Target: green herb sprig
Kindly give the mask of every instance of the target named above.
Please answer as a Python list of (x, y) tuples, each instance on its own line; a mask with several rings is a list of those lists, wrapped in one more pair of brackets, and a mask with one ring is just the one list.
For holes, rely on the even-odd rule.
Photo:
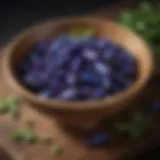
[(115, 128), (120, 132), (126, 132), (128, 134), (129, 138), (134, 139), (138, 138), (139, 137), (144, 134), (145, 130), (151, 127), (152, 125), (152, 119), (149, 117), (144, 115), (143, 113), (139, 112), (133, 112), (131, 116), (131, 120), (129, 122), (119, 123), (115, 125)]
[(36, 133), (32, 132), (34, 131), (28, 130), (26, 130), (22, 132), (14, 132), (10, 134), (11, 141), (12, 140), (15, 142), (23, 142), (31, 144), (35, 143), (37, 141), (37, 137)]
[(20, 131), (12, 132), (10, 135), (10, 139), (15, 142), (17, 143), (34, 144), (38, 144), (36, 143), (40, 142), (40, 144), (44, 144), (49, 146), (50, 150), (52, 155), (59, 156), (63, 153), (63, 149), (58, 145), (54, 143), (53, 138), (49, 136), (44, 136), (42, 137), (38, 136), (38, 134), (34, 131), (35, 123), (32, 121), (28, 121), (27, 124), (26, 129), (22, 131)]
[[(50, 146), (51, 150), (51, 153), (57, 156), (62, 154), (63, 153), (63, 149), (59, 146), (58, 145), (53, 143), (53, 139), (51, 137), (47, 136), (43, 137), (39, 137), (37, 133), (34, 130), (35, 124), (36, 126), (35, 122), (30, 120), (30, 121), (27, 122), (27, 126), (26, 126), (25, 130), (21, 131), (16, 131), (11, 133), (9, 136), (12, 141), (19, 143), (21, 142), (22, 143), (31, 144), (35, 144), (40, 141), (42, 143), (40, 144), (45, 144)], [(19, 116), (18, 105), (19, 107), (20, 102), (20, 98), (12, 95), (13, 96), (7, 96), (9, 97), (0, 100), (0, 113), (10, 114), (13, 117), (17, 119)]]
[(58, 145), (52, 145), (51, 148), (51, 153), (56, 156), (58, 156), (62, 155), (63, 151), (63, 149)]
[(35, 132), (32, 125), (31, 126), (29, 121), (27, 124), (27, 125), (26, 129), (23, 131), (17, 132), (17, 131), (10, 134), (11, 141), (12, 140), (15, 142), (21, 142), (30, 143), (28, 144), (36, 143), (38, 139), (38, 136)]
[(20, 102), (20, 98), (16, 96), (12, 96), (14, 95), (10, 96), (7, 96), (9, 97), (0, 100), (0, 113), (7, 113), (11, 115), (12, 117), (16, 118), (20, 117), (19, 116), (18, 106)]
[(139, 8), (122, 13), (121, 17), (119, 22), (123, 25), (124, 25), (133, 30), (141, 36), (151, 47), (155, 53), (155, 55), (160, 61), (160, 29), (159, 31), (160, 25), (160, 5), (154, 5), (147, 2), (142, 2), (139, 7)]

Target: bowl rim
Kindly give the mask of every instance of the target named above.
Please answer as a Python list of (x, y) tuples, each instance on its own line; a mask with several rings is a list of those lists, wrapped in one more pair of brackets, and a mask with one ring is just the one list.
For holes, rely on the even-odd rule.
[(14, 46), (22, 40), (25, 34), (26, 35), (32, 32), (32, 30), (38, 27), (42, 27), (42, 25), (53, 24), (51, 23), (58, 24), (63, 24), (69, 20), (71, 21), (88, 20), (96, 21), (102, 23), (111, 23), (115, 26), (121, 28), (119, 29), (128, 31), (127, 30), (131, 33), (132, 33), (130, 30), (106, 18), (91, 16), (72, 16), (68, 17), (60, 18), (56, 19), (52, 19), (38, 23), (21, 32), (3, 51), (3, 71), (7, 81), (10, 87), (11, 87), (20, 95), (31, 102), (33, 102), (38, 105), (45, 106), (50, 108), (59, 109), (73, 110), (77, 111), (90, 110), (104, 109), (113, 107), (116, 104), (120, 104), (120, 103), (132, 98), (132, 97), (137, 96), (135, 95), (141, 91), (141, 90), (149, 80), (150, 77), (152, 73), (154, 67), (153, 60), (153, 56), (150, 49), (144, 41), (137, 35), (133, 32), (133, 36), (142, 43), (148, 52), (146, 55), (148, 56), (148, 66), (146, 66), (147, 70), (147, 72), (143, 78), (139, 75), (137, 80), (128, 88), (122, 92), (118, 93), (115, 95), (102, 99), (97, 100), (79, 101), (66, 101), (50, 99), (44, 99), (37, 95), (33, 93), (32, 93), (17, 81), (10, 65), (11, 61), (12, 61), (10, 57), (12, 56)]

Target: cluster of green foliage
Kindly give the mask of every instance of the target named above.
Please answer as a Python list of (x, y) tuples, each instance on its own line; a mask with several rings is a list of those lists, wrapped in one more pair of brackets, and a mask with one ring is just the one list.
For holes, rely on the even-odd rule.
[(157, 4), (151, 4), (147, 2), (144, 2), (140, 4), (140, 5), (137, 9), (128, 11), (123, 13), (122, 14), (120, 18), (120, 23), (135, 31), (138, 34), (148, 43), (153, 50), (155, 54), (156, 57), (160, 59), (160, 20), (160, 6), (157, 2)]

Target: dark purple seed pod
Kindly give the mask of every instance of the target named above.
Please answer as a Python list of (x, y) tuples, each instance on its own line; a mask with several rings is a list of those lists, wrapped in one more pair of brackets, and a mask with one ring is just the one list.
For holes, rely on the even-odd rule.
[(29, 55), (29, 56), (28, 60), (32, 62), (35, 60), (39, 59), (40, 57), (37, 52), (31, 52)]
[(49, 78), (51, 74), (52, 75), (54, 73), (59, 72), (60, 68), (59, 70), (59, 66), (55, 60), (56, 59), (49, 58), (51, 59), (48, 58), (44, 60), (46, 61), (45, 62), (44, 69), (46, 73), (47, 76), (48, 74)]
[(156, 112), (160, 112), (160, 101), (156, 100), (154, 100), (151, 105), (151, 110)]
[(97, 60), (98, 60), (99, 56), (98, 58), (98, 54), (95, 50), (87, 48), (85, 48), (82, 50), (82, 54), (83, 58), (87, 59), (88, 60), (93, 62)]
[(71, 51), (71, 57), (73, 58), (81, 55), (82, 50), (83, 48), (83, 44), (79, 43), (73, 45), (69, 48), (71, 48), (70, 53)]
[(42, 90), (38, 93), (41, 98), (48, 98), (52, 97), (52, 93), (49, 89), (46, 89)]
[(27, 71), (28, 73), (28, 69), (29, 71), (32, 67), (31, 64), (32, 63), (27, 61), (23, 63), (23, 65), (20, 64), (20, 66), (18, 66), (18, 70), (21, 76), (21, 74), (26, 74)]
[(107, 63), (111, 63), (113, 58), (114, 58), (115, 50), (114, 46), (110, 46), (107, 48), (105, 48), (102, 54), (102, 56), (101, 56), (103, 60)]
[(110, 88), (111, 84), (111, 81), (110, 74), (107, 74), (103, 76), (102, 79), (102, 86), (105, 90), (106, 89)]
[(112, 74), (111, 81), (111, 85), (110, 85), (113, 92), (113, 93), (117, 93), (123, 91), (125, 88), (126, 90), (126, 82), (127, 81), (123, 80), (124, 79), (116, 74)]
[(88, 72), (92, 73), (94, 70), (93, 69), (93, 65), (94, 63), (86, 59), (82, 58), (82, 62), (80, 68), (80, 70), (81, 74), (84, 70), (84, 72)]
[(120, 54), (119, 59), (121, 59), (123, 61), (130, 62), (131, 64), (134, 60), (134, 59), (128, 52), (121, 48), (120, 49), (119, 54), (120, 52), (119, 56)]
[(89, 136), (86, 141), (88, 143), (86, 143), (88, 147), (96, 147), (102, 145), (107, 145), (105, 144), (109, 143), (110, 137), (110, 135), (106, 133), (102, 132), (98, 132), (100, 133), (95, 133)]
[[(53, 96), (57, 96), (61, 93), (64, 88), (64, 85), (60, 83), (58, 84), (57, 82), (57, 85), (53, 85), (50, 87), (47, 88), (52, 91)], [(48, 86), (49, 86), (49, 85), (48, 84)]]
[(71, 86), (75, 85), (76, 81), (77, 81), (77, 77), (75, 73), (73, 72), (68, 72), (70, 73), (66, 74), (66, 81), (67, 85), (70, 85), (68, 86), (73, 85)]
[(82, 61), (81, 57), (76, 57), (72, 59), (71, 62), (71, 70), (74, 71), (79, 71), (82, 63)]
[[(119, 58), (121, 54), (120, 49), (120, 47), (116, 45), (112, 47), (111, 46), (109, 50), (108, 48), (108, 52), (107, 51), (107, 47), (106, 50), (106, 56), (105, 54), (106, 58), (106, 62), (108, 62), (111, 64), (112, 67), (113, 65), (119, 63), (117, 64), (123, 65), (123, 63), (121, 59)], [(108, 54), (111, 54), (112, 55), (109, 60), (110, 61), (107, 61), (107, 57), (108, 59), (107, 52)]]
[(128, 68), (128, 72), (132, 72), (132, 68), (133, 70), (135, 66), (136, 68), (135, 59), (127, 53), (125, 53), (127, 52), (121, 49), (119, 52), (119, 57), (115, 57), (114, 60), (114, 62), (113, 62), (118, 69), (119, 66), (122, 70), (126, 69), (127, 70)]
[(44, 62), (39, 58), (38, 58), (33, 61), (32, 62), (32, 67), (35, 68), (40, 69), (44, 69)]
[(75, 88), (66, 88), (68, 89), (64, 89), (57, 97), (58, 99), (67, 100), (74, 100), (72, 99), (76, 98), (77, 93), (77, 89)]
[(25, 83), (32, 86), (39, 86), (43, 85), (44, 82), (43, 79), (44, 78), (42, 73), (37, 71), (33, 71), (35, 70), (32, 71), (27, 73), (24, 78)]
[(113, 43), (112, 45), (111, 41), (104, 39), (98, 39), (100, 40), (96, 40), (96, 45), (95, 43), (97, 49), (98, 48), (100, 50), (102, 50), (109, 46), (113, 46)]
[(109, 67), (107, 67), (107, 65), (102, 62), (99, 61), (94, 64), (95, 71), (101, 75), (106, 75), (107, 74), (108, 75), (110, 71)]
[(83, 98), (84, 100), (89, 99), (90, 96), (92, 92), (92, 88), (88, 86), (82, 86), (79, 90), (78, 95), (82, 101)]
[(89, 83), (92, 85), (99, 85), (101, 82), (101, 78), (96, 75), (96, 74), (88, 72), (82, 72), (80, 76), (80, 80), (84, 82)]
[(52, 54), (53, 53), (58, 51), (61, 47), (61, 39), (60, 41), (61, 38), (55, 40), (53, 40), (50, 45), (48, 49), (48, 53)]
[(105, 89), (103, 88), (98, 88), (94, 89), (91, 95), (91, 99), (97, 99), (102, 98), (107, 95), (107, 93)]
[(65, 48), (59, 49), (59, 51), (57, 53), (55, 60), (58, 65), (62, 65), (66, 63), (71, 60), (72, 57), (70, 56), (72, 56), (71, 53), (67, 47)]
[(45, 52), (47, 52), (49, 46), (49, 42), (44, 40), (42, 41), (40, 41), (36, 49), (37, 53), (41, 55), (41, 54), (45, 54)]

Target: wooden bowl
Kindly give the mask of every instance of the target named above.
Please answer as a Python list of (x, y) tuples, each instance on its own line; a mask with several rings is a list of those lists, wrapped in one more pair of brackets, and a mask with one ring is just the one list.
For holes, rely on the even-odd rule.
[[(103, 119), (104, 117), (113, 115), (114, 113), (118, 113), (126, 108), (131, 104), (140, 93), (147, 83), (151, 76), (153, 67), (153, 62), (150, 50), (144, 42), (143, 40), (142, 40), (133, 33), (127, 29), (120, 26), (111, 21), (102, 18), (90, 17), (70, 17), (54, 20), (50, 20), (44, 23), (39, 24), (32, 27), (24, 31), (8, 45), (4, 51), (3, 68), (5, 80), (7, 81), (10, 87), (29, 103), (38, 110), (52, 117), (57, 119), (64, 124), (72, 127), (76, 127), (80, 129), (89, 129), (96, 125), (99, 121)], [(123, 92), (111, 97), (102, 100), (84, 101), (80, 101), (70, 102), (55, 100), (45, 100), (36, 95), (37, 94), (32, 93), (21, 85), (16, 75), (16, 67), (19, 63), (24, 55), (28, 53), (28, 51), (40, 41), (44, 39), (49, 39), (54, 37), (61, 33), (67, 32), (68, 28), (69, 29), (73, 27), (87, 27), (91, 28), (96, 31), (96, 36), (103, 38), (108, 38), (117, 43), (126, 49), (131, 55), (135, 57), (137, 61), (138, 71), (138, 75), (137, 79), (132, 86)]]

